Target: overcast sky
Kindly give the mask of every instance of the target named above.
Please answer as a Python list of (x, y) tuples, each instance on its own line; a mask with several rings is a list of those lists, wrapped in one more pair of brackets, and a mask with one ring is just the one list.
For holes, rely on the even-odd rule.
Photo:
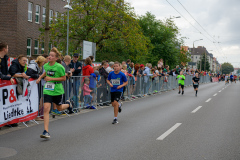
[[(185, 41), (185, 46), (193, 47), (193, 41), (200, 39), (204, 39), (202, 41), (198, 41), (194, 43), (194, 47), (201, 46), (206, 47), (208, 51), (214, 55), (220, 63), (229, 62), (235, 67), (240, 67), (240, 0), (174, 0), (127, 0), (125, 1), (131, 3), (131, 6), (135, 8), (136, 15), (144, 15), (148, 11), (155, 15), (157, 19), (163, 20), (167, 18), (181, 16), (181, 18), (174, 19), (174, 21), (179, 28), (182, 37), (189, 37)], [(192, 17), (187, 13), (189, 12), (192, 16)], [(199, 23), (202, 27), (202, 28), (197, 24)], [(184, 10), (183, 5), (185, 8)]]

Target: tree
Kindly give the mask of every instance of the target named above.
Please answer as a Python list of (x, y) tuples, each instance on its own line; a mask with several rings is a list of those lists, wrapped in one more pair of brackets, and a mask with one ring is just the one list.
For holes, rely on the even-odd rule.
[[(97, 61), (100, 61), (104, 59), (113, 60), (125, 60), (129, 58), (135, 61), (139, 61), (147, 57), (150, 40), (142, 34), (141, 29), (136, 19), (137, 16), (135, 14), (133, 8), (130, 7), (128, 3), (123, 3), (123, 0), (118, 0), (113, 3), (111, 0), (73, 0), (71, 5), (73, 9), (69, 13), (70, 17), (69, 22), (69, 52), (72, 53), (76, 52), (81, 54), (83, 40), (91, 41), (96, 43), (97, 47)], [(66, 16), (60, 17), (55, 22), (51, 24), (50, 33), (50, 39), (54, 46), (57, 46), (60, 51), (62, 50), (64, 55), (66, 50), (66, 46), (67, 26)]]
[(222, 67), (222, 73), (225, 74), (229, 74), (234, 71), (234, 68), (231, 63), (226, 62), (224, 63), (223, 63), (221, 67)]
[[(148, 12), (144, 15), (139, 17), (139, 25), (141, 26), (143, 34), (150, 39), (151, 43), (151, 48), (149, 48), (149, 52), (150, 54), (147, 58), (148, 61), (153, 63), (155, 66), (161, 57), (164, 61), (164, 64), (168, 64), (171, 67), (181, 63), (181, 59), (179, 55), (181, 54), (180, 49), (180, 41), (182, 40), (177, 39), (177, 34), (178, 36), (179, 31), (177, 27), (173, 22), (171, 19), (166, 19), (165, 21), (157, 20), (155, 16), (149, 12)], [(184, 56), (182, 56), (182, 58), (187, 58)]]
[[(199, 66), (197, 68), (201, 70), (202, 71), (210, 71), (210, 66), (209, 61), (207, 55), (205, 59), (205, 55), (205, 54), (204, 52), (201, 56), (201, 58), (200, 63), (199, 61), (197, 65)], [(205, 61), (206, 59), (206, 69), (205, 66)]]

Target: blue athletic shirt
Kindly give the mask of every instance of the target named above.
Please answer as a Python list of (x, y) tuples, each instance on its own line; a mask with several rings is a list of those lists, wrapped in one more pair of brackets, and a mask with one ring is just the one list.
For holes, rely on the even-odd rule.
[(231, 74), (230, 79), (233, 79), (233, 75), (232, 76)]
[(127, 82), (127, 78), (125, 74), (122, 72), (121, 71), (117, 74), (113, 73), (115, 72), (114, 71), (110, 72), (108, 76), (108, 80), (110, 81), (113, 86), (112, 88), (111, 86), (111, 92), (123, 92), (123, 87), (119, 89), (117, 89), (118, 86), (123, 84), (123, 82)]

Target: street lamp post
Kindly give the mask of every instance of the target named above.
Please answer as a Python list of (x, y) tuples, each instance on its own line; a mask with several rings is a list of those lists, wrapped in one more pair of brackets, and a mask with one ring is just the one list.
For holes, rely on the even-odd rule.
[[(199, 41), (204, 39), (199, 39), (194, 41), (193, 42), (193, 52), (191, 53), (194, 53), (194, 42)], [(201, 68), (201, 58), (200, 60), (200, 70)], [(194, 55), (193, 57), (193, 62), (194, 60)], [(192, 67), (193, 69), (193, 66)]]
[(72, 10), (72, 8), (69, 3), (70, 3), (70, 0), (68, 0), (68, 4), (64, 6), (64, 9), (67, 9), (67, 17), (68, 15), (67, 20), (67, 46), (66, 55), (68, 55), (68, 52), (69, 48), (68, 50), (69, 46), (69, 10)]

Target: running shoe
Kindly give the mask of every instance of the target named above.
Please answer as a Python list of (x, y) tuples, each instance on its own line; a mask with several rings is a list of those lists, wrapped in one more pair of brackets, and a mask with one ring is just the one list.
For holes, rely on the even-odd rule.
[(194, 95), (197, 97), (197, 94)]
[(177, 93), (180, 94), (180, 91)]
[(113, 124), (117, 124), (118, 123), (117, 119), (114, 119), (112, 123)]
[(68, 114), (71, 114), (75, 112), (73, 112), (72, 103), (68, 100), (67, 99), (66, 104), (69, 104), (68, 110), (69, 110)]
[(122, 107), (123, 103), (121, 102), (119, 102), (119, 107), (118, 112), (121, 113), (122, 109)]
[(60, 112), (56, 109), (52, 111), (52, 114), (57, 115), (62, 115), (62, 113)]
[(184, 93), (184, 91), (182, 91), (182, 96)]
[(50, 136), (49, 131), (48, 133), (45, 129), (43, 133), (43, 134), (40, 135), (40, 138), (50, 138)]

